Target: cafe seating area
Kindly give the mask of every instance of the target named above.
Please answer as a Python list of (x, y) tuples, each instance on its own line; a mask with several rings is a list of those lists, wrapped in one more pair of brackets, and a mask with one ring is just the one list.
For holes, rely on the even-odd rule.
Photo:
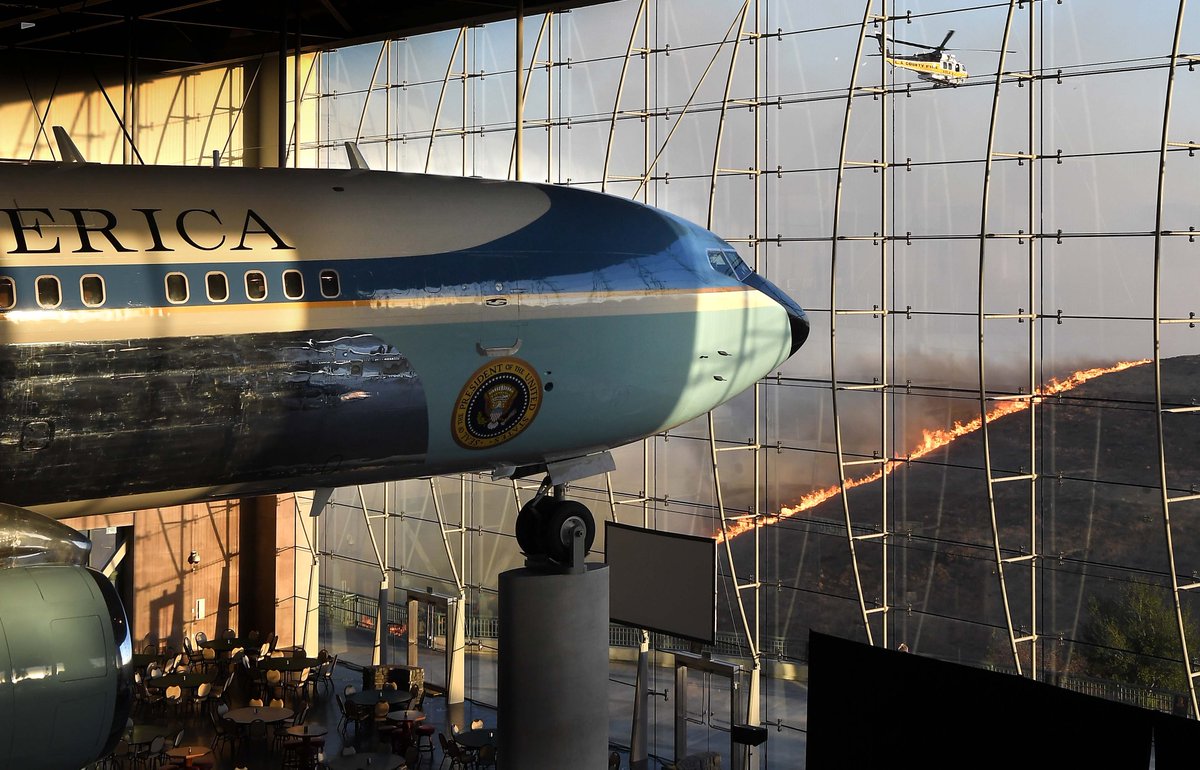
[(115, 750), (86, 770), (173, 770), (184, 767), (205, 770), (257, 770), (280, 767), (287, 770), (437, 768), (464, 770), (483, 770), (496, 767), (496, 712), (467, 703), (462, 726), (449, 722), (444, 698), (426, 691), (420, 668), (409, 689), (387, 680), (376, 686), (377, 672), (346, 663), (322, 649), (313, 657), (301, 648), (278, 648), (274, 637), (260, 639), (256, 633), (241, 637), (231, 629), (213, 640), (201, 635), (187, 640), (180, 649), (149, 639), (134, 656), (135, 684), (133, 713)]

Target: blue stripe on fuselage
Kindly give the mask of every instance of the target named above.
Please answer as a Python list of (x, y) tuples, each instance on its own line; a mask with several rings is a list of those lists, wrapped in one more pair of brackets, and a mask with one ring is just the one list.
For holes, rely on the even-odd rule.
[[(705, 256), (706, 248), (729, 248), (709, 232), (665, 212), (625, 199), (583, 190), (540, 185), (553, 202), (547, 213), (519, 231), (469, 250), (408, 257), (319, 261), (312, 256), (296, 262), (216, 261), (201, 263), (173, 263), (159, 258), (144, 263), (103, 266), (0, 267), (0, 274), (12, 277), (17, 283), (17, 309), (37, 309), (35, 282), (39, 275), (55, 275), (62, 281), (62, 310), (87, 309), (80, 298), (79, 283), (83, 275), (97, 274), (105, 278), (106, 307), (168, 307), (164, 278), (170, 271), (186, 274), (191, 294), (185, 305), (288, 303), (282, 284), (284, 270), (298, 270), (303, 276), (305, 301), (321, 301), (319, 275), (322, 270), (337, 270), (342, 300), (426, 295), (445, 297), (488, 295), (509, 292), (516, 283), (526, 295), (702, 288), (733, 285), (734, 281), (712, 269)], [(210, 303), (205, 294), (206, 273), (223, 271), (229, 280), (229, 298), (223, 303)], [(244, 285), (244, 274), (252, 269), (265, 273), (269, 296), (260, 302), (248, 299)]]

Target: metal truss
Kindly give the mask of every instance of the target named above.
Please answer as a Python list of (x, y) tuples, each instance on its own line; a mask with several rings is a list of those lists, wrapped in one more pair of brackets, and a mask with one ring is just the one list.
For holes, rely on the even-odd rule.
[[(1036, 302), (1038, 281), (1036, 228), (1037, 220), (1036, 195), (1035, 68), (1035, 2), (1028, 2), (1029, 24), (1029, 71), (1007, 72), (1008, 47), (1016, 11), (1027, 4), (1022, 0), (1009, 0), (993, 93), (984, 168), (979, 241), (978, 300), (978, 391), (987, 496), (993, 543), (994, 571), (998, 577), (1010, 650), (1016, 671), (1037, 678), (1038, 608), (1038, 565), (1037, 432), (1038, 406)], [(1016, 239), (1027, 248), (1027, 295), (1016, 312), (986, 313), (989, 290), (986, 268), (990, 245), (998, 239)], [(986, 348), (990, 328), (1015, 321), (1027, 326), (1027, 355), (1025, 383), (1018, 393), (998, 393), (988, 390)], [(1015, 233), (991, 233), (988, 222), (992, 176), (996, 160), (1015, 159), (1027, 168), (1028, 201), (1026, 229)], [(993, 462), (989, 424), (998, 402), (1022, 401), (1029, 429), (1027, 466), (1015, 471), (998, 469)], [(998, 119), (1005, 82), (1028, 84), (1028, 148), (1017, 152), (1000, 152), (995, 149)], [(1023, 490), (1015, 499), (1024, 500), (1028, 510), (1024, 511), (1006, 495), (1010, 487)], [(1014, 602), (1013, 592), (1020, 590), (1026, 595), (1027, 604)], [(1004, 502), (997, 499), (1002, 484), (1005, 490)]]
[(1200, 146), (1190, 141), (1182, 142), (1169, 140), (1176, 74), (1180, 66), (1192, 67), (1200, 57), (1181, 55), (1181, 41), (1187, 0), (1179, 0), (1167, 76), (1158, 168), (1154, 234), (1154, 308), (1153, 340), (1156, 426), (1158, 449), (1158, 479), (1160, 491), (1160, 501), (1180, 648), (1185, 669), (1192, 717), (1200, 717), (1200, 703), (1197, 699), (1196, 680), (1200, 673), (1193, 660), (1185, 621), (1184, 598), (1186, 593), (1200, 589), (1193, 572), (1190, 579), (1183, 579), (1179, 572), (1175, 542), (1177, 538), (1172, 522), (1172, 508), (1177, 507), (1182, 511), (1186, 504), (1200, 499), (1194, 487), (1186, 494), (1173, 494), (1168, 485), (1168, 471), (1192, 461), (1190, 457), (1168, 457), (1165, 436), (1169, 426), (1185, 421), (1194, 429), (1195, 417), (1200, 411), (1200, 406), (1166, 406), (1163, 399), (1162, 360), (1162, 333), (1166, 325), (1185, 323), (1194, 328), (1194, 312), (1186, 318), (1164, 316), (1162, 306), (1162, 288), (1164, 284), (1163, 238), (1173, 234), (1164, 230), (1164, 196), (1168, 152), (1173, 148), (1182, 148), (1191, 153)]
[[(868, 643), (888, 646), (889, 580), (888, 550), (890, 543), (887, 472), (893, 463), (890, 436), (890, 360), (891, 312), (890, 307), (889, 194), (892, 165), (889, 160), (890, 71), (885, 57), (881, 57), (880, 86), (862, 87), (857, 82), (869, 27), (886, 34), (887, 0), (880, 1), (878, 13), (873, 10), (876, 0), (866, 0), (847, 91), (838, 165), (831, 244), (830, 315), (830, 378), (836, 454), (842, 510), (861, 618)], [(877, 372), (870, 382), (849, 383), (838, 378), (837, 319), (850, 316), (871, 319), (877, 323), (879, 355)], [(877, 299), (871, 307), (840, 307), (837, 293), (840, 247), (853, 242), (870, 243), (877, 248), (879, 278)], [(844, 234), (841, 220), (844, 186), (848, 173), (859, 173), (868, 168), (878, 178), (880, 215), (877, 231), (869, 234)], [(869, 457), (860, 451), (849, 460), (843, 433), (843, 417), (849, 395), (875, 397), (872, 407), (878, 415), (878, 440)], [(853, 105), (867, 96), (879, 107), (878, 157), (868, 160), (847, 158)], [(877, 478), (881, 488), (881, 502), (877, 520), (868, 527), (855, 523), (848, 492), (865, 478)], [(867, 565), (874, 565), (877, 572), (876, 583), (866, 586)]]

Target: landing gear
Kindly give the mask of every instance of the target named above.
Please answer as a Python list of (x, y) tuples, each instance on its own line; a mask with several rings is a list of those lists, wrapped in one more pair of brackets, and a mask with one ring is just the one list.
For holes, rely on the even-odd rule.
[(584, 558), (594, 542), (596, 531), (595, 521), (589, 509), (582, 503), (561, 497), (561, 488), (556, 488), (553, 496), (546, 494), (549, 485), (544, 483), (538, 494), (521, 508), (516, 523), (516, 537), (519, 546), (527, 558), (527, 565), (550, 571), (582, 571)]

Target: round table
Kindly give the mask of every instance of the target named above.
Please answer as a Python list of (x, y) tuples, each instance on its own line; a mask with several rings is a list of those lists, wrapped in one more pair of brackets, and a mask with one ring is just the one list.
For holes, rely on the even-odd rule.
[(331, 770), (394, 770), (405, 766), (404, 760), (402, 756), (386, 752), (376, 752), (374, 753), (360, 753), (350, 756), (326, 757), (326, 763)]
[(411, 725), (411, 724), (422, 721), (426, 718), (426, 714), (418, 710), (403, 710), (389, 713), (387, 717), (389, 721), (397, 722)]
[(213, 679), (212, 674), (204, 673), (190, 672), (186, 673), (171, 673), (156, 677), (146, 678), (145, 683), (147, 687), (162, 689), (172, 686), (179, 686), (183, 688), (196, 688), (205, 683), (211, 683)]
[(194, 759), (208, 754), (210, 750), (209, 746), (197, 745), (183, 745), (170, 748), (165, 753), (172, 758), (184, 760), (184, 767), (192, 767)]
[(144, 670), (149, 664), (158, 662), (163, 660), (163, 656), (156, 653), (132, 653), (131, 658), (131, 664), (135, 669)]
[(455, 742), (464, 747), (473, 750), (477, 750), (486, 745), (495, 745), (495, 728), (480, 728), (460, 732), (452, 736)]
[(380, 701), (385, 701), (392, 707), (408, 704), (413, 698), (412, 694), (406, 690), (392, 689), (370, 689), (356, 692), (346, 698), (346, 701), (360, 706), (373, 707)]
[(286, 733), (290, 736), (298, 737), (306, 742), (319, 738), (324, 737), (328, 732), (325, 727), (318, 725), (305, 725), (294, 725), (286, 729)]
[(198, 645), (201, 648), (209, 648), (219, 653), (228, 652), (237, 647), (245, 647), (245, 643), (239, 639), (210, 639)]
[(271, 657), (259, 659), (257, 666), (260, 670), (277, 670), (283, 672), (299, 672), (306, 668), (313, 668), (317, 666), (318, 660), (314, 658), (300, 657)]
[(276, 723), (293, 717), (294, 713), (292, 709), (284, 707), (272, 707), (266, 706), (260, 707), (249, 706), (227, 711), (225, 718), (237, 724), (247, 725), (256, 720), (261, 720), (267, 723)]

